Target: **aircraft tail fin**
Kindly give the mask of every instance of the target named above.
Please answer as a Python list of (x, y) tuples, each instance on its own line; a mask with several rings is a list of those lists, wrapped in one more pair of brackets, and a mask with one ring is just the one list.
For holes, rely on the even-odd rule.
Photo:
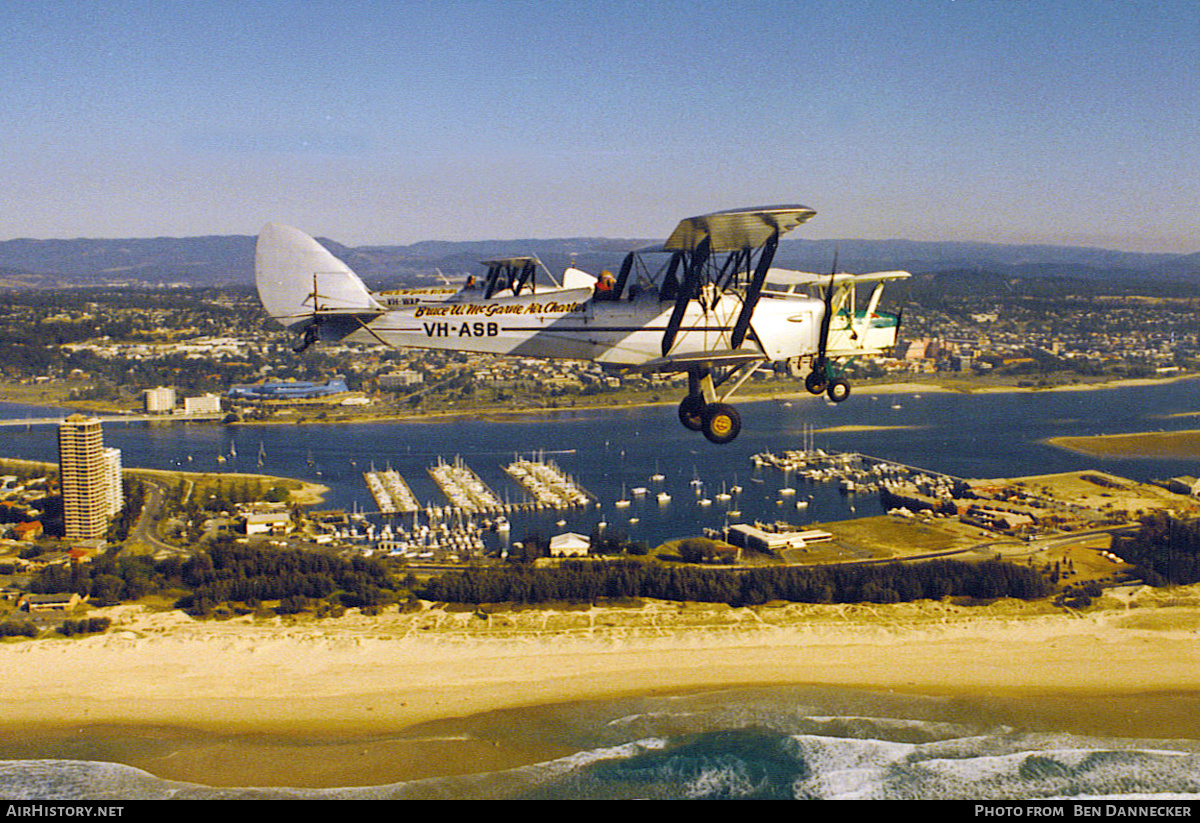
[(268, 314), (286, 327), (300, 332), (323, 324), (321, 320), (360, 315), (375, 315), (385, 311), (359, 277), (346, 265), (311, 237), (292, 227), (271, 222), (264, 227), (258, 236), (255, 261), (255, 280), (260, 299)]

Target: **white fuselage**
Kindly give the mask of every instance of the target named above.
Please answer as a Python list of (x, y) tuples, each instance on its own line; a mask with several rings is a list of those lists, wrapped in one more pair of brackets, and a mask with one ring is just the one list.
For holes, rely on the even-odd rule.
[[(440, 349), (523, 356), (586, 359), (613, 366), (636, 367), (663, 359), (662, 342), (675, 302), (660, 300), (655, 292), (646, 292), (633, 299), (597, 300), (592, 288), (562, 289), (484, 299), (480, 293), (465, 291), (445, 300), (387, 307), (389, 311), (368, 322), (347, 339), (362, 342), (385, 342), (393, 346)], [(772, 361), (811, 354), (817, 351), (823, 302), (807, 296), (762, 296), (751, 319), (751, 333), (735, 353), (730, 346), (731, 331), (743, 304), (739, 296), (714, 293), (706, 311), (698, 300), (690, 302), (667, 359), (739, 354)]]

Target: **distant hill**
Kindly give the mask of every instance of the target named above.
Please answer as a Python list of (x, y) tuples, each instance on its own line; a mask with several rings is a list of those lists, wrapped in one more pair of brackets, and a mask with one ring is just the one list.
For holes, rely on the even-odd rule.
[[(1082, 247), (895, 240), (794, 240), (781, 242), (775, 265), (814, 272), (828, 272), (836, 256), (840, 271), (906, 269), (915, 273), (974, 272), (1021, 278), (1062, 278), (1100, 283), (1135, 284), (1150, 281), (1200, 286), (1200, 254), (1147, 254)], [(254, 236), (209, 236), (188, 238), (25, 240), (0, 241), (0, 288), (46, 288), (66, 286), (122, 284), (245, 285), (253, 282)], [(479, 262), (490, 257), (534, 254), (556, 273), (573, 262), (588, 272), (617, 267), (626, 251), (660, 243), (660, 239), (560, 238), (486, 241), (423, 241), (409, 245), (348, 247), (331, 240), (320, 240), (373, 286), (382, 287), (437, 281), (439, 273), (455, 281), (480, 271)]]

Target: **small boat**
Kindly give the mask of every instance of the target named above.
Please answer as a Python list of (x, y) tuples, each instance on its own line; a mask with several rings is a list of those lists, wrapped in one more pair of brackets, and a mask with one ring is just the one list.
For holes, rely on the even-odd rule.
[(657, 496), (657, 499), (660, 504), (664, 504), (670, 502), (671, 498), (670, 494), (664, 491), (660, 491)]
[(618, 499), (615, 504), (617, 508), (624, 508), (630, 506), (630, 502), (626, 496), (626, 490), (623, 484), (622, 491), (622, 495), (621, 499)]

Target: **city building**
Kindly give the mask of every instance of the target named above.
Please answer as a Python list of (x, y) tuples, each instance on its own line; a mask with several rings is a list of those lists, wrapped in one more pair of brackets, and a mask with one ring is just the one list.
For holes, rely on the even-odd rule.
[(234, 386), (226, 393), (230, 398), (256, 400), (292, 400), (325, 397), (349, 391), (345, 379), (333, 378), (323, 384), (299, 381), (271, 381), (255, 384)]
[(550, 555), (554, 557), (575, 556), (584, 556), (588, 554), (590, 547), (590, 538), (570, 531), (559, 535), (553, 536), (550, 541)]
[(100, 419), (81, 415), (72, 415), (59, 425), (59, 462), (65, 535), (68, 540), (102, 540), (107, 530), (109, 518), (120, 511), (123, 501), (120, 450), (104, 448)]
[(174, 409), (176, 402), (176, 393), (174, 387), (159, 387), (143, 390), (145, 412), (150, 413), (171, 413)]
[(245, 515), (243, 519), (245, 532), (248, 536), (263, 534), (274, 534), (279, 535), (287, 533), (292, 525), (291, 516), (285, 512), (275, 512), (273, 513), (250, 513)]
[(218, 414), (222, 411), (221, 406), (221, 398), (218, 394), (209, 393), (196, 397), (188, 397), (184, 399), (184, 412), (189, 415), (198, 414)]
[(379, 375), (378, 380), (379, 388), (385, 390), (401, 389), (422, 384), (425, 380), (421, 372), (411, 369), (402, 369)]

